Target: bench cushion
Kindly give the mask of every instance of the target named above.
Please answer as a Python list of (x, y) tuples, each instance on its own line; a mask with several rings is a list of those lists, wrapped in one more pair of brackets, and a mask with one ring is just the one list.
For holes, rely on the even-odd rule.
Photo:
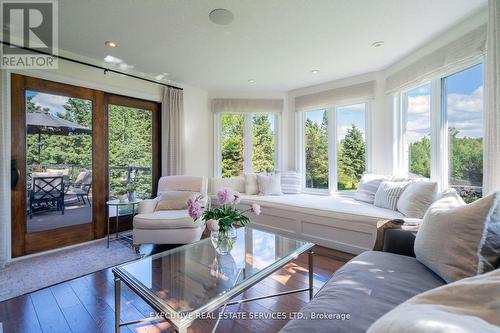
[[(388, 253), (372, 251), (367, 251), (356, 257), (340, 268), (311, 301), (300, 311), (305, 315), (305, 319), (291, 320), (280, 332), (284, 333), (315, 332), (356, 333), (365, 332), (371, 324), (383, 315), (401, 303), (418, 294), (446, 283), (414, 258)], [(310, 320), (312, 314), (350, 314), (350, 320), (314, 319)]]

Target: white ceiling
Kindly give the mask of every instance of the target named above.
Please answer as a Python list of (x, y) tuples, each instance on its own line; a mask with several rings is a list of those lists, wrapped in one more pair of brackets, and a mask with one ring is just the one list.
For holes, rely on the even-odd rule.
[[(465, 18), (482, 9), (487, 4), (485, 0), (205, 0), (59, 0), (59, 45), (62, 50), (101, 61), (108, 55), (123, 59), (126, 63), (134, 66), (133, 70), (155, 76), (168, 71), (171, 80), (196, 86), (212, 91), (284, 91), (350, 76), (382, 69)], [(218, 26), (209, 21), (208, 14), (213, 8), (225, 8), (234, 12), (234, 22), (227, 26)], [(103, 44), (107, 39), (117, 42), (120, 46), (112, 50)], [(371, 43), (382, 39), (386, 42), (381, 48), (372, 48)], [(319, 69), (318, 75), (310, 72), (314, 69)], [(249, 84), (248, 79), (255, 79), (255, 84)]]

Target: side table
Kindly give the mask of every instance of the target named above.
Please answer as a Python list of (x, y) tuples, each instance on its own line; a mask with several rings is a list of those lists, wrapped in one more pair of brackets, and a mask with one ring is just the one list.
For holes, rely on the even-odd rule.
[[(118, 226), (119, 218), (119, 211), (120, 207), (128, 206), (132, 206), (132, 214), (134, 214), (136, 205), (137, 205), (143, 200), (129, 201), (125, 201), (121, 202), (120, 200), (116, 199), (105, 202), (108, 207), (116, 207), (116, 222), (115, 226), (116, 236), (115, 240), (119, 238)], [(107, 227), (107, 248), (109, 248), (110, 238), (110, 219), (108, 216)]]

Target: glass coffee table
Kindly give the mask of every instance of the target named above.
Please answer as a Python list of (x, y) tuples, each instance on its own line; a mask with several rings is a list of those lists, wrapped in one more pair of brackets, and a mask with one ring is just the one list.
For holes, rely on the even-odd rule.
[[(214, 311), (222, 307), (221, 312), (225, 310), (226, 306), (266, 298), (301, 292), (308, 292), (311, 299), (313, 295), (313, 243), (311, 243), (248, 227), (237, 228), (237, 239), (231, 252), (225, 256), (217, 254), (209, 238), (129, 263), (118, 266), (113, 269), (115, 288), (115, 332), (119, 332), (122, 326), (163, 319), (171, 323), (179, 333), (184, 333), (195, 320), (205, 318)], [(284, 266), (308, 250), (309, 255), (309, 288), (297, 289), (255, 298), (230, 301), (235, 297)], [(157, 316), (120, 324), (120, 302), (122, 281), (155, 310)], [(216, 328), (219, 322), (217, 318)]]

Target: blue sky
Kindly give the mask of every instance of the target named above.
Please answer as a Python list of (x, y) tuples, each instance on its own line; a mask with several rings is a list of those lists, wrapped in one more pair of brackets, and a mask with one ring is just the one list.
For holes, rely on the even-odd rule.
[[(481, 64), (454, 74), (444, 79), (445, 85), (444, 93), (446, 97), (446, 111), (448, 126), (453, 127), (459, 130), (459, 137), (483, 137), (483, 129), (483, 65)], [(431, 92), (430, 83), (412, 90), (408, 92), (408, 121), (407, 128), (408, 138), (411, 143), (419, 140), (424, 136), (430, 136), (430, 96)]]
[(56, 95), (37, 92), (28, 90), (26, 93), (26, 97), (33, 97), (32, 101), (36, 106), (40, 106), (42, 109), (46, 108), (50, 108), (50, 113), (55, 115), (58, 113), (65, 114), (66, 112), (64, 106), (69, 98), (65, 96)]

